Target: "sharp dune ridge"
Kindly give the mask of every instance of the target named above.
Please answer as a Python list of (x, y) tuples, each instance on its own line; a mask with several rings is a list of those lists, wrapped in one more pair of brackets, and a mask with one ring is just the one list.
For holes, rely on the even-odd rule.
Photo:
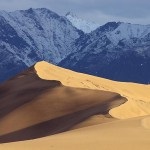
[[(149, 150), (150, 146), (150, 85), (146, 85), (131, 83), (118, 82), (92, 76), (76, 72), (55, 66), (46, 62), (42, 61), (8, 81), (1, 85), (0, 86), (0, 143), (7, 143), (9, 144), (0, 144), (0, 150), (28, 150), (33, 149), (40, 150), (41, 148), (47, 150), (52, 149), (57, 150), (62, 149), (66, 150), (75, 149), (96, 150), (100, 149), (111, 150), (117, 149), (126, 150), (134, 150), (132, 149), (141, 150)], [(8, 143), (9, 142), (15, 142), (13, 143)]]
[(150, 113), (150, 85), (139, 84), (133, 83), (118, 82), (93, 76), (75, 72), (56, 66), (53, 65), (43, 61), (44, 62), (36, 63), (35, 68), (39, 77), (45, 80), (50, 80), (52, 79), (61, 81), (63, 85), (74, 87), (83, 88), (94, 89), (108, 91), (118, 93), (124, 97), (126, 97), (128, 100), (125, 104), (110, 110), (110, 114), (114, 117), (120, 119), (124, 119), (142, 116), (149, 115)]
[(52, 81), (54, 80), (49, 81), (41, 80), (36, 74), (36, 72), (32, 66), (31, 68), (17, 76), (11, 79), (0, 86), (0, 98), (1, 96), (0, 103), (0, 118), (4, 117), (6, 115), (21, 105), (25, 104), (25, 103), (29, 102), (37, 97), (44, 91), (47, 89), (53, 88), (57, 86), (61, 86), (61, 82), (59, 81)]
[[(63, 85), (60, 80), (56, 79), (46, 80), (41, 79), (38, 75), (39, 70), (36, 70), (36, 65), (17, 76), (6, 82), (0, 86), (1, 93), (0, 110), (0, 143), (10, 142), (33, 139), (54, 134), (66, 131), (70, 129), (74, 128), (74, 126), (94, 115), (98, 114), (103, 116), (101, 120), (105, 118), (109, 121), (109, 117), (107, 117), (109, 110), (122, 104), (128, 100), (117, 93), (93, 89), (71, 87)], [(110, 116), (110, 122), (112, 119)], [(43, 68), (41, 65), (41, 69)]]

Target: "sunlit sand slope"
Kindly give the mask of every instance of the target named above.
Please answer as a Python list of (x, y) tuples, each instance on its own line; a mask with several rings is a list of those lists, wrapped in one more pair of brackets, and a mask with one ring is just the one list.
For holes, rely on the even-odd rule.
[(140, 117), (132, 119), (117, 121), (102, 124), (93, 126), (70, 131), (62, 134), (58, 134), (53, 136), (48, 137), (30, 141), (20, 142), (0, 145), (0, 150), (42, 150), (40, 149), (49, 150), (101, 150), (149, 150), (150, 148), (150, 116), (145, 116), (147, 117)]
[[(31, 68), (1, 85), (0, 90), (0, 143), (10, 142), (15, 141), (32, 139), (50, 135), (66, 131), (72, 129), (76, 125), (82, 122), (90, 117), (100, 114), (101, 118), (97, 119), (96, 123), (94, 123), (95, 119), (84, 123), (84, 126), (86, 126), (106, 122), (113, 119), (108, 115), (109, 110), (122, 104), (128, 100), (116, 93), (104, 91), (88, 89), (69, 87), (62, 84), (60, 80), (53, 79), (49, 80), (43, 80), (36, 74), (39, 72), (32, 67)], [(80, 128), (77, 126), (74, 128)], [(50, 72), (53, 70), (49, 70)]]
[(44, 62), (40, 62), (35, 65), (35, 68), (39, 77), (46, 80), (58, 80), (62, 82), (62, 84), (67, 86), (85, 88), (102, 90), (114, 92), (121, 94), (122, 96), (127, 98), (129, 100), (125, 104), (111, 110), (110, 113), (112, 116), (120, 119), (124, 119), (129, 118), (141, 116), (148, 115), (150, 114), (150, 85), (146, 85), (131, 83), (125, 83), (113, 81), (101, 78), (88, 75), (75, 72), (65, 69), (58, 67), (43, 61)]

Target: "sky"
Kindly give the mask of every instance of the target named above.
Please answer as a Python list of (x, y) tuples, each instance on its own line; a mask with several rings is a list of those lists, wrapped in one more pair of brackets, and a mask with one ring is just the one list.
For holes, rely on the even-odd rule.
[(47, 8), (59, 14), (60, 15), (64, 15), (69, 11), (75, 14), (79, 17), (86, 20), (98, 23), (101, 25), (111, 21), (115, 21), (118, 22), (118, 21), (131, 23), (138, 24), (150, 24), (150, 0), (0, 0), (0, 9), (3, 10), (10, 11), (26, 9), (31, 8)]

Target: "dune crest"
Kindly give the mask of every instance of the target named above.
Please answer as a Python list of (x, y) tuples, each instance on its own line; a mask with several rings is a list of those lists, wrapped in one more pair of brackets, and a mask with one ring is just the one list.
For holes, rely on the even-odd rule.
[(41, 78), (45, 80), (57, 80), (61, 81), (63, 85), (74, 87), (86, 88), (91, 89), (95, 89), (107, 91), (115, 92), (120, 94), (128, 99), (128, 101), (124, 104), (120, 106), (110, 110), (110, 114), (114, 117), (120, 119), (124, 119), (141, 116), (150, 115), (150, 85), (145, 85), (141, 84), (131, 83), (118, 82), (105, 79), (93, 76), (75, 72), (56, 66), (53, 65), (43, 61), (38, 63), (35, 66), (35, 70), (37, 71), (37, 75)]
[[(128, 100), (120, 95), (120, 94), (112, 92), (93, 89), (88, 89), (73, 87), (66, 86), (62, 84), (61, 79), (57, 78), (54, 78), (50, 80), (43, 80), (37, 75), (38, 71), (33, 67), (32, 67), (18, 75), (0, 86), (0, 98), (1, 96), (0, 105), (0, 143), (12, 142), (16, 141), (33, 139), (51, 135), (73, 129), (75, 125), (75, 128), (79, 128), (82, 126), (87, 126), (91, 125), (106, 122), (114, 120), (109, 114), (109, 110), (122, 104)], [(86, 122), (88, 118), (95, 115), (100, 115), (99, 121), (92, 120), (90, 119)], [(54, 73), (56, 72), (53, 70), (47, 70)], [(84, 125), (79, 124), (83, 121)], [(44, 66), (41, 70), (45, 70)], [(61, 73), (57, 74), (60, 75)]]

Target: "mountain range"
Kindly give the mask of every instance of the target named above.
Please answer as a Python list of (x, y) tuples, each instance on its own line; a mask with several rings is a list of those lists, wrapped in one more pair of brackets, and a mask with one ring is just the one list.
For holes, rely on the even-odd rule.
[(89, 23), (69, 13), (65, 16), (61, 16), (56, 13), (44, 8), (32, 9), (25, 10), (20, 10), (12, 12), (0, 11), (0, 71), (1, 69), (0, 83), (6, 80), (39, 61), (44, 60), (72, 70), (115, 80), (150, 84), (150, 74), (149, 70), (150, 62), (150, 25), (138, 25), (120, 22), (109, 22), (104, 25), (98, 27), (99, 24)]
[(85, 34), (85, 35), (77, 39), (74, 43), (73, 48), (75, 51), (65, 58), (59, 65), (76, 71), (94, 75), (110, 79), (115, 80), (130, 82), (146, 83), (150, 83), (150, 74), (149, 70), (150, 66), (150, 25), (136, 25), (127, 23), (115, 22), (110, 22), (105, 24), (89, 34)]
[(53, 63), (58, 63), (69, 54), (71, 53), (71, 46), (75, 39), (79, 38), (83, 32), (77, 29), (64, 17), (62, 17), (53, 12), (49, 10), (44, 8), (36, 9), (31, 9), (12, 12), (8, 12), (2, 11), (0, 13), (0, 69), (3, 75), (1, 73), (0, 81), (3, 81), (16, 74), (28, 67), (32, 66), (34, 64), (38, 61), (43, 60)]

